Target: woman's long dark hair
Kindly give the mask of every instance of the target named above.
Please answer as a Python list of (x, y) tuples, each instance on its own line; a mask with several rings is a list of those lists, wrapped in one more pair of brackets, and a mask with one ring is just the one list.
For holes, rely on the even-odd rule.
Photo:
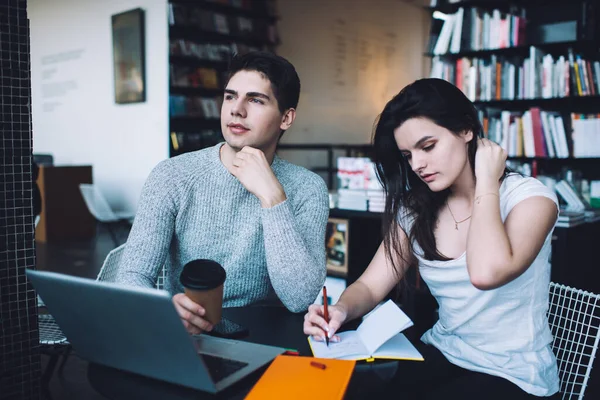
[[(394, 130), (411, 118), (425, 118), (457, 135), (471, 131), (474, 137), (468, 144), (468, 160), (474, 172), (478, 136), (482, 138), (483, 132), (476, 108), (461, 90), (443, 79), (419, 79), (402, 89), (393, 99), (388, 102), (376, 122), (373, 134), (374, 156), (378, 177), (386, 193), (386, 202), (382, 225), (385, 251), (396, 272), (401, 274), (398, 263), (401, 261), (412, 267), (417, 264), (412, 251), (412, 243), (417, 243), (423, 251), (423, 258), (430, 260), (449, 260), (437, 250), (434, 231), (439, 211), (448, 198), (449, 189), (439, 192), (432, 192), (411, 168), (406, 157), (400, 152), (394, 137)], [(401, 248), (398, 219), (400, 212), (406, 213), (405, 217), (414, 221), (408, 235), (410, 248)]]

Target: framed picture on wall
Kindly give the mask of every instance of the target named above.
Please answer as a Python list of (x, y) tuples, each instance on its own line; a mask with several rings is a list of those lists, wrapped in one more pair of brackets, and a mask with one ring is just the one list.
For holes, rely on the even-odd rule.
[(327, 271), (328, 275), (343, 277), (347, 277), (348, 267), (348, 251), (349, 229), (349, 221), (345, 219), (329, 218), (327, 225), (325, 239), (326, 243), (326, 251)]
[(114, 78), (115, 102), (120, 104), (144, 102), (146, 98), (145, 55), (145, 38), (144, 11), (140, 8), (139, 8), (120, 13), (112, 16), (113, 61), (114, 69)]

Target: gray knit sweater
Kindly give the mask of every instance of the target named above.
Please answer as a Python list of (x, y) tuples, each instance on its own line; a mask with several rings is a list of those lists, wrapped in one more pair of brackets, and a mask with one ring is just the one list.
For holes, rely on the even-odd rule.
[(242, 306), (259, 303), (282, 303), (293, 312), (303, 312), (315, 299), (324, 283), (326, 272), (324, 238), (329, 209), (327, 188), (323, 180), (317, 175), (303, 168), (289, 163), (275, 156), (271, 168), (286, 192), (287, 200), (269, 209), (263, 209), (255, 196), (246, 190), (220, 161), (220, 145), (168, 159), (158, 164), (151, 173), (143, 188), (138, 209), (119, 268), (118, 282), (137, 286), (154, 287), (162, 265), (166, 266), (167, 276), (164, 289), (173, 294), (184, 291), (178, 279), (183, 266), (191, 260), (202, 258), (215, 260), (225, 268), (227, 277), (224, 286), (224, 307)]

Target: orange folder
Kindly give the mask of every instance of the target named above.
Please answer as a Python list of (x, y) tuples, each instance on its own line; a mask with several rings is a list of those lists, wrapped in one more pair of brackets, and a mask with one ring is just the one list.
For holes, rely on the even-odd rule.
[(355, 365), (355, 360), (342, 360), (280, 355), (276, 357), (269, 367), (245, 399), (252, 400), (284, 399), (288, 400), (299, 399), (320, 398), (329, 400), (342, 399), (347, 387)]

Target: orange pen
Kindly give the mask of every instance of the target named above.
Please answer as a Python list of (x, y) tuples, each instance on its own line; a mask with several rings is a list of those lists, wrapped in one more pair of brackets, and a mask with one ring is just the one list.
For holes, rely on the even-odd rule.
[[(327, 323), (329, 323), (328, 308), (328, 302), (326, 286), (324, 286), (323, 289), (323, 295), (324, 313), (324, 317)], [(325, 338), (327, 346), (329, 346), (329, 338), (328, 333), (329, 332), (325, 331)]]

